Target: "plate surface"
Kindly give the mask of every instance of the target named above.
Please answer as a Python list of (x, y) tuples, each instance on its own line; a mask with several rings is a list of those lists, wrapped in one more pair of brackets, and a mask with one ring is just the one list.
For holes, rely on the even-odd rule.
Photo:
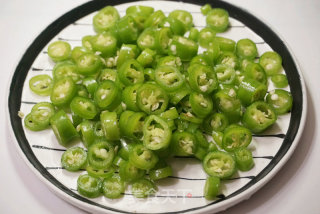
[[(125, 13), (125, 9), (131, 5), (148, 5), (161, 10), (166, 14), (175, 9), (183, 9), (192, 13), (195, 26), (200, 29), (205, 26), (205, 18), (200, 12), (200, 7), (208, 1), (188, 1), (182, 2), (160, 1), (127, 2), (121, 1), (95, 1), (84, 4), (65, 14), (49, 26), (40, 34), (26, 51), (17, 67), (12, 79), (9, 95), (9, 110), (12, 129), (17, 140), (17, 146), (26, 162), (39, 177), (44, 182), (56, 193), (67, 201), (81, 208), (92, 212), (147, 213), (177, 213), (184, 212), (211, 213), (225, 209), (249, 197), (271, 179), (289, 158), (296, 146), (304, 126), (306, 111), (306, 98), (304, 84), (300, 71), (292, 55), (285, 44), (269, 27), (252, 15), (241, 9), (221, 1), (214, 1), (214, 7), (226, 8), (230, 15), (230, 27), (227, 32), (219, 34), (237, 41), (243, 38), (249, 38), (257, 44), (259, 55), (266, 51), (271, 50), (277, 51), (283, 57), (283, 68), (287, 75), (290, 87), (285, 90), (291, 90), (294, 100), (294, 104), (291, 113), (280, 117), (275, 125), (262, 135), (255, 136), (250, 146), (255, 160), (255, 167), (248, 172), (239, 172), (231, 179), (223, 182), (222, 193), (216, 201), (208, 201), (203, 198), (203, 188), (206, 176), (202, 169), (201, 165), (198, 160), (187, 158), (172, 158), (171, 163), (174, 172), (173, 176), (158, 183), (159, 190), (155, 196), (144, 199), (137, 199), (132, 196), (129, 188), (121, 199), (110, 200), (103, 197), (92, 199), (88, 199), (79, 195), (76, 190), (76, 180), (80, 173), (70, 173), (61, 168), (60, 163), (61, 154), (66, 149), (59, 145), (52, 131), (32, 132), (24, 128), (22, 121), (16, 113), (20, 110), (26, 114), (30, 111), (34, 103), (50, 99), (37, 96), (30, 91), (28, 84), (30, 78), (39, 74), (50, 74), (54, 65), (49, 59), (46, 51), (48, 43), (58, 40), (68, 41), (73, 47), (81, 45), (81, 38), (85, 35), (93, 35), (92, 18), (96, 11), (107, 5), (115, 5), (122, 17)], [(271, 81), (269, 91), (273, 88)]]

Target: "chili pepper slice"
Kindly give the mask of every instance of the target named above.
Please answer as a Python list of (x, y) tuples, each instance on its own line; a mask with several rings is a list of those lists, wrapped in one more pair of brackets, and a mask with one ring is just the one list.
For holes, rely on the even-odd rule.
[(192, 27), (191, 29), (190, 27), (188, 39), (192, 40), (196, 42), (198, 41), (199, 37), (199, 30), (196, 28)]
[(219, 64), (215, 66), (214, 69), (217, 76), (218, 82), (221, 84), (227, 84), (234, 85), (236, 78), (236, 74), (234, 68), (226, 64)]
[(259, 63), (263, 68), (268, 76), (270, 76), (276, 74), (280, 72), (282, 68), (282, 59), (280, 55), (276, 52), (270, 51), (266, 51), (268, 52), (263, 53), (259, 59)]
[(95, 102), (98, 106), (99, 107), (104, 110), (106, 109), (111, 110), (115, 109), (120, 103), (121, 101), (121, 93), (119, 89), (115, 84), (115, 83), (110, 80), (105, 80), (107, 81), (104, 81), (99, 85), (94, 94), (94, 100)]
[(67, 115), (63, 110), (60, 110), (60, 111), (53, 115), (50, 119), (50, 123), (54, 133), (58, 141), (61, 145), (66, 147), (67, 146), (75, 139), (79, 137), (79, 135), (75, 128), (74, 127), (71, 121)]
[(121, 197), (125, 190), (125, 183), (121, 179), (119, 176), (112, 176), (112, 177), (104, 179), (102, 183), (102, 192), (104, 196), (108, 198), (113, 199)]
[(185, 34), (186, 30), (184, 24), (179, 20), (175, 18), (170, 17), (166, 17), (166, 18), (162, 20), (162, 22), (158, 25), (162, 28), (166, 27), (170, 28), (170, 29), (174, 35), (178, 35), (183, 36)]
[(272, 106), (276, 114), (281, 115), (282, 115), (290, 111), (292, 107), (293, 101), (293, 99), (291, 93), (282, 89), (275, 89), (268, 94), (266, 98), (267, 103)]
[(144, 177), (145, 173), (145, 170), (140, 169), (136, 167), (130, 162), (125, 161), (124, 163), (120, 165), (119, 170), (119, 174), (122, 180), (128, 182), (132, 182), (141, 178)]
[(118, 72), (119, 72), (119, 78), (122, 83), (126, 86), (145, 82), (144, 81), (144, 77), (143, 68), (136, 60), (132, 59), (130, 59), (123, 63)]
[(151, 150), (156, 150), (163, 149), (168, 147), (170, 143), (172, 133), (166, 121), (160, 117), (155, 115), (149, 115), (145, 120), (143, 127), (143, 143), (145, 147)]
[(83, 174), (78, 177), (77, 184), (77, 191), (82, 195), (89, 198), (95, 198), (99, 196), (100, 196), (101, 192), (100, 193), (101, 180), (98, 178), (93, 177), (87, 174)]
[(216, 30), (215, 32), (212, 28), (207, 27), (200, 30), (199, 35), (198, 41), (200, 46), (204, 48), (209, 48), (212, 43), (214, 42), (216, 34)]
[(229, 124), (229, 122), (227, 117), (225, 114), (216, 112), (208, 116), (204, 121), (203, 126), (204, 130), (208, 133), (212, 133), (212, 131), (218, 132), (219, 131), (224, 131), (224, 130)]
[(209, 114), (210, 114), (213, 109), (213, 103), (212, 99), (208, 95), (204, 95), (200, 93), (191, 93), (189, 97), (189, 101), (191, 106), (192, 112), (193, 112), (200, 118), (204, 118)]
[(178, 90), (184, 83), (184, 79), (182, 75), (178, 69), (176, 67), (172, 66), (159, 66), (155, 71), (155, 80), (159, 86), (169, 92)]
[(95, 135), (94, 130), (95, 123), (93, 121), (85, 120), (79, 124), (80, 132), (81, 137), (82, 141), (86, 148), (89, 148), (91, 144), (93, 144), (97, 136)]
[(237, 149), (234, 153), (234, 155), (237, 167), (240, 171), (249, 171), (254, 165), (254, 161), (252, 156), (252, 152), (246, 148), (239, 148), (241, 149)]
[(254, 60), (255, 58), (258, 54), (256, 45), (252, 40), (248, 39), (242, 39), (238, 41), (236, 45), (236, 55), (240, 58), (244, 58)]
[(100, 119), (104, 133), (104, 135), (106, 139), (111, 141), (115, 141), (120, 139), (120, 131), (116, 112), (112, 112), (104, 111), (100, 114)]
[(171, 12), (170, 12), (168, 16), (169, 18), (173, 18), (177, 19), (183, 23), (186, 30), (189, 30), (193, 25), (193, 18), (191, 14), (191, 13), (188, 12), (184, 10), (175, 10)]
[(81, 78), (81, 76), (77, 71), (77, 67), (74, 62), (70, 61), (61, 61), (63, 62), (58, 62), (54, 67), (52, 73), (54, 81), (60, 80), (61, 79), (65, 77), (71, 77), (75, 83), (79, 82)]
[(208, 94), (212, 92), (213, 90), (217, 89), (218, 83), (217, 77), (212, 68), (211, 67), (198, 64), (193, 64), (195, 65), (191, 65), (188, 69), (189, 77), (189, 83), (191, 88), (195, 91), (199, 93), (203, 93)]
[(47, 49), (49, 57), (55, 62), (57, 62), (61, 61), (66, 60), (69, 58), (70, 58), (71, 52), (71, 47), (69, 43), (64, 41), (56, 41), (52, 43), (51, 42)]
[(221, 8), (214, 8), (208, 12), (206, 16), (206, 22), (209, 27), (218, 32), (222, 32), (226, 31), (229, 25), (229, 15), (227, 11)]
[(91, 42), (93, 50), (96, 51), (101, 52), (101, 55), (105, 57), (109, 57), (114, 55), (117, 49), (117, 39), (112, 33), (108, 32), (101, 32), (103, 33), (99, 33), (92, 37)]
[(250, 144), (252, 139), (252, 135), (249, 129), (246, 128), (239, 125), (231, 125), (225, 129), (222, 141), (222, 146), (225, 151), (232, 152), (239, 148), (245, 148)]
[(185, 132), (177, 132), (177, 131), (173, 133), (171, 143), (172, 149), (174, 154), (178, 156), (189, 156), (194, 155), (197, 149), (196, 139), (195, 138), (191, 133)]
[(220, 190), (220, 179), (219, 177), (215, 177), (209, 176), (206, 180), (206, 182), (204, 188), (204, 197), (208, 200), (213, 200), (219, 194)]
[(168, 165), (163, 161), (160, 161), (159, 159), (159, 161), (153, 169), (149, 171), (149, 176), (151, 180), (156, 181), (154, 180), (159, 180), (167, 177), (172, 176), (172, 167)]
[(52, 89), (53, 85), (53, 81), (51, 77), (49, 75), (43, 74), (42, 75), (38, 75), (33, 77), (29, 80), (29, 86), (32, 92), (33, 92), (38, 95), (43, 96), (47, 96), (51, 94)]
[(147, 170), (154, 168), (159, 159), (155, 153), (151, 150), (148, 149), (141, 144), (136, 144), (138, 145), (135, 145), (129, 154), (129, 160), (132, 164), (138, 168), (142, 169)]
[(110, 167), (113, 161), (115, 154), (113, 146), (111, 144), (104, 140), (98, 140), (88, 148), (88, 161), (89, 165), (96, 169), (106, 169)]
[(144, 23), (144, 28), (154, 27), (158, 27), (158, 26), (166, 17), (164, 13), (160, 10), (158, 10), (156, 11), (149, 16)]
[(249, 63), (244, 70), (244, 76), (248, 77), (260, 82), (261, 83), (267, 85), (267, 81), (268, 81), (266, 73), (260, 64), (256, 63)]
[(173, 36), (172, 33), (171, 29), (167, 27), (163, 27), (156, 30), (155, 37), (155, 46), (158, 54), (167, 54), (168, 52), (169, 45), (171, 41)]
[(280, 88), (284, 88), (288, 86), (288, 80), (285, 74), (276, 74), (271, 76), (271, 80), (273, 83), (275, 87)]
[(55, 108), (51, 103), (47, 102), (41, 102), (36, 104), (32, 107), (31, 114), (30, 112), (31, 117), (29, 116), (25, 117), (27, 118), (25, 123), (29, 125), (28, 128), (33, 128), (38, 130), (42, 130), (48, 128), (50, 124), (50, 119), (55, 113)]
[(225, 179), (229, 178), (235, 173), (236, 169), (236, 164), (234, 158), (228, 153), (220, 151), (215, 151), (208, 153), (203, 160), (203, 167), (206, 173), (210, 176), (217, 177), (221, 179)]
[(61, 160), (61, 164), (63, 168), (69, 171), (77, 171), (81, 169), (86, 165), (87, 161), (87, 154), (85, 150), (83, 148), (79, 147), (74, 147), (67, 149), (62, 155)]
[(237, 94), (239, 99), (240, 99), (242, 104), (245, 106), (247, 106), (254, 102), (259, 100), (263, 100), (266, 94), (267, 90), (267, 86), (253, 79), (245, 77), (240, 84)]
[(123, 91), (122, 96), (122, 100), (126, 105), (126, 109), (133, 111), (140, 111), (139, 107), (137, 105), (137, 92), (139, 88), (140, 88), (142, 84), (134, 84), (136, 85), (131, 85), (126, 87)]
[(255, 133), (259, 133), (265, 130), (276, 122), (277, 116), (274, 111), (272, 107), (268, 104), (262, 101), (257, 101), (248, 106), (244, 114), (242, 119), (242, 123), (253, 132)]
[(203, 5), (200, 9), (200, 10), (203, 15), (207, 15), (209, 11), (211, 11), (212, 8), (210, 4), (207, 4)]
[(233, 52), (235, 51), (236, 43), (234, 40), (228, 38), (217, 36), (216, 35), (215, 39), (218, 43), (221, 51)]
[(129, 15), (127, 15), (121, 18), (116, 22), (116, 26), (118, 38), (121, 42), (127, 44), (131, 44), (135, 43), (139, 35), (139, 28), (137, 23), (133, 17)]
[(102, 8), (93, 18), (93, 26), (95, 31), (99, 33), (102, 32), (107, 31), (113, 28), (118, 20), (120, 19), (120, 16), (116, 8), (115, 8), (111, 6), (109, 6)]
[(137, 40), (137, 44), (140, 49), (143, 50), (147, 48), (151, 49), (152, 50), (156, 50), (156, 44), (155, 39), (156, 29), (154, 28), (146, 28), (139, 36)]
[(149, 83), (145, 83), (138, 89), (137, 94), (137, 104), (140, 109), (148, 114), (158, 114), (162, 112), (164, 112), (167, 107), (169, 98), (165, 91), (157, 85)]
[(77, 69), (78, 73), (82, 74), (83, 75), (92, 75), (97, 73), (102, 66), (102, 62), (99, 56), (98, 56), (93, 53), (84, 53), (83, 55), (79, 56), (79, 57), (76, 61)]
[(74, 97), (70, 104), (71, 111), (77, 115), (85, 119), (92, 119), (97, 115), (98, 111), (96, 107), (94, 102), (90, 99), (82, 97)]
[(154, 183), (151, 181), (147, 179), (140, 179), (136, 181), (132, 184), (132, 194), (137, 198), (144, 198), (154, 194), (157, 190), (157, 189)]
[(178, 56), (183, 61), (189, 61), (197, 54), (198, 50), (198, 44), (194, 41), (190, 39), (180, 36), (174, 35), (172, 39), (172, 41), (170, 45), (169, 44), (168, 54), (174, 56)]

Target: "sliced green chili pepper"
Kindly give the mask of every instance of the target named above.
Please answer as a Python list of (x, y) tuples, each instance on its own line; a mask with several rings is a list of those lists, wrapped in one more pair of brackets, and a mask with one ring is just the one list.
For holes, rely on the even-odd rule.
[(83, 174), (78, 177), (77, 184), (77, 189), (80, 194), (86, 197), (91, 198), (95, 198), (99, 196), (100, 196), (101, 192), (100, 193), (101, 180), (97, 178), (91, 176), (87, 174)]
[(214, 8), (207, 13), (206, 18), (206, 22), (209, 27), (218, 32), (225, 32), (229, 25), (229, 15), (227, 11), (221, 8)]
[(143, 122), (145, 118), (145, 113), (141, 112), (135, 112), (127, 118), (126, 122), (124, 125), (125, 118), (121, 120), (121, 117), (120, 119), (121, 125), (120, 123), (121, 134), (122, 132), (124, 137), (125, 136), (131, 139), (140, 141), (142, 137), (143, 127)]
[(50, 118), (50, 123), (54, 133), (58, 141), (61, 145), (66, 147), (67, 146), (71, 144), (69, 143), (80, 136), (74, 127), (71, 121), (67, 115), (63, 110), (61, 110), (58, 112)]
[(137, 111), (136, 112), (140, 110), (138, 106), (137, 105), (137, 92), (140, 87), (143, 84), (134, 84), (136, 85), (127, 86), (123, 91), (122, 96), (122, 100), (126, 105), (126, 109), (133, 111)]
[(239, 58), (244, 58), (254, 60), (255, 58), (258, 54), (256, 45), (252, 40), (248, 39), (242, 39), (238, 41), (236, 45), (236, 53)]
[(75, 83), (79, 82), (81, 78), (81, 74), (80, 76), (77, 71), (77, 67), (74, 62), (70, 61), (64, 61), (57, 63), (54, 67), (52, 72), (54, 81), (60, 80), (61, 79), (65, 77), (71, 77)]
[(164, 66), (172, 66), (176, 67), (180, 72), (182, 68), (182, 63), (180, 58), (179, 57), (171, 56), (166, 56), (164, 57), (159, 58), (157, 63), (157, 67)]
[(261, 55), (260, 60), (259, 58), (259, 63), (263, 68), (269, 77), (270, 76), (279, 73), (282, 67), (282, 60), (281, 56), (277, 53), (272, 51), (268, 51)]
[(152, 68), (145, 68), (144, 71), (144, 77), (145, 81), (153, 81), (155, 78), (155, 70)]
[(188, 39), (190, 39), (196, 42), (198, 41), (199, 37), (199, 30), (197, 28), (191, 27), (193, 28), (190, 28)]
[(82, 82), (83, 85), (85, 86), (91, 97), (93, 97), (96, 90), (97, 90), (98, 86), (99, 85), (94, 77), (90, 76), (85, 78), (84, 78)]
[(203, 5), (200, 9), (202, 14), (206, 16), (208, 13), (208, 12), (212, 10), (212, 8), (210, 4), (207, 4)]
[(120, 165), (119, 170), (119, 174), (122, 180), (124, 181), (131, 182), (139, 179), (145, 176), (145, 170), (140, 169), (134, 166), (132, 163), (128, 162), (124, 162), (124, 163)]
[(198, 64), (193, 64), (195, 65), (191, 65), (188, 69), (189, 77), (189, 83), (191, 88), (195, 91), (201, 93), (210, 94), (213, 90), (217, 89), (218, 83), (218, 81), (216, 75), (211, 67)]
[(206, 173), (210, 176), (217, 177), (221, 179), (225, 179), (229, 178), (235, 173), (236, 169), (236, 164), (234, 158), (228, 153), (220, 151), (213, 151), (215, 152), (211, 152), (206, 155), (203, 161), (203, 167)]
[(252, 139), (252, 135), (249, 129), (246, 128), (238, 125), (231, 125), (225, 129), (222, 141), (222, 146), (225, 151), (232, 152), (239, 148), (246, 148), (250, 143)]
[(93, 18), (93, 26), (96, 32), (101, 33), (99, 32), (107, 31), (113, 28), (118, 20), (120, 19), (120, 16), (116, 8), (115, 8), (111, 6), (107, 6), (99, 11)]
[(212, 200), (219, 194), (220, 190), (220, 179), (219, 177), (215, 177), (209, 176), (206, 181), (204, 188), (204, 197), (208, 200)]
[(71, 47), (69, 43), (64, 41), (56, 41), (52, 43), (48, 46), (48, 54), (51, 59), (55, 62), (57, 62), (61, 61), (66, 60), (69, 58), (70, 58), (71, 52)]
[(149, 196), (155, 194), (156, 190), (156, 188), (155, 184), (151, 181), (147, 179), (140, 179), (136, 181), (132, 184), (132, 194), (137, 198), (144, 198)]
[(208, 60), (208, 58), (202, 54), (198, 55), (192, 58), (192, 60), (190, 62), (190, 66), (194, 64), (200, 64), (206, 66), (211, 66), (213, 63)]
[(50, 99), (53, 104), (59, 107), (66, 106), (69, 104), (75, 95), (76, 93), (76, 86), (72, 79), (70, 77), (66, 77), (62, 79), (61, 79), (54, 83), (51, 94)]
[(230, 123), (234, 123), (239, 121), (241, 117), (241, 105), (240, 101), (237, 97), (237, 93), (235, 89), (233, 88), (229, 88), (227, 89), (223, 89), (214, 94), (214, 101), (219, 111), (220, 111), (226, 115)]
[(200, 118), (204, 118), (209, 114), (210, 114), (213, 109), (213, 103), (212, 99), (208, 95), (204, 95), (200, 93), (191, 93), (189, 97), (189, 101), (191, 106), (192, 112), (193, 112)]
[(156, 50), (156, 43), (155, 39), (156, 29), (154, 28), (146, 28), (139, 36), (137, 40), (137, 44), (140, 49), (143, 50), (147, 48), (151, 49), (152, 50)]
[(234, 152), (234, 156), (236, 163), (238, 169), (242, 171), (249, 171), (254, 165), (254, 161), (252, 156), (252, 152), (249, 150), (245, 148), (242, 148), (238, 149)]
[(75, 62), (79, 57), (85, 53), (89, 52), (88, 51), (88, 50), (81, 46), (77, 46), (73, 48), (71, 52), (71, 59)]
[(120, 104), (121, 100), (121, 93), (119, 89), (115, 84), (115, 83), (109, 80), (105, 80), (107, 81), (104, 81), (99, 85), (94, 94), (94, 100), (97, 105), (102, 109), (105, 110), (105, 109), (112, 110), (114, 109)]
[(144, 24), (144, 28), (152, 27), (156, 27), (164, 20), (166, 16), (165, 15), (161, 10), (158, 10), (156, 11), (147, 18)]
[(106, 141), (102, 140), (98, 140), (98, 141), (91, 145), (88, 150), (88, 162), (90, 165), (91, 166), (96, 169), (106, 169), (110, 167), (113, 161), (115, 154), (114, 149), (112, 145)]
[(144, 84), (138, 89), (137, 94), (137, 104), (140, 109), (148, 114), (157, 114), (163, 112), (167, 108), (168, 102), (168, 96), (164, 90), (155, 84), (147, 83), (145, 84)]
[(180, 87), (182, 88), (179, 88), (179, 90), (172, 92), (169, 93), (170, 101), (173, 105), (177, 105), (182, 99), (191, 93), (191, 89), (186, 85), (188, 84), (185, 84)]
[(98, 111), (93, 101), (87, 98), (81, 97), (74, 97), (70, 104), (71, 111), (77, 115), (85, 119), (92, 119), (97, 115)]
[(229, 52), (225, 51), (227, 52), (222, 52), (217, 59), (216, 65), (217, 64), (225, 64), (230, 66), (235, 69), (237, 69), (239, 66), (239, 62), (237, 57), (233, 52)]
[(169, 46), (168, 54), (171, 55), (181, 57), (179, 58), (183, 61), (189, 61), (197, 54), (198, 50), (198, 44), (192, 40), (181, 36), (175, 36), (177, 35), (173, 36), (171, 44)]
[(171, 31), (170, 28), (167, 27), (163, 27), (156, 30), (155, 37), (155, 45), (157, 52), (157, 53), (162, 54), (167, 54), (168, 52), (169, 44), (171, 41), (173, 36)]
[(223, 132), (217, 131), (218, 132), (214, 131), (213, 130), (212, 135), (213, 139), (216, 144), (221, 148), (222, 148), (222, 142), (223, 136)]
[(35, 104), (32, 108), (31, 112), (25, 119), (25, 123), (26, 127), (30, 129), (30, 130), (37, 131), (43, 130), (49, 127), (50, 123), (50, 118), (54, 115), (55, 111), (55, 109), (53, 105), (51, 103), (47, 102), (42, 102)]
[(229, 124), (228, 118), (227, 118), (225, 114), (221, 113), (213, 113), (204, 120), (203, 126), (204, 130), (208, 133), (212, 133), (212, 131), (218, 132), (219, 131), (224, 131), (224, 130)]
[(74, 147), (67, 149), (62, 155), (61, 159), (61, 163), (63, 168), (69, 171), (77, 171), (79, 170), (85, 166), (87, 162), (87, 154), (85, 150), (83, 148), (79, 147)]
[(102, 32), (92, 37), (91, 42), (93, 50), (101, 52), (102, 56), (107, 57), (113, 56), (115, 53), (117, 49), (117, 39), (112, 33), (108, 32)]
[(166, 27), (170, 28), (170, 29), (174, 35), (178, 35), (183, 36), (186, 31), (184, 24), (179, 20), (175, 18), (170, 17), (166, 17), (160, 24), (159, 26), (163, 28)]
[(104, 138), (104, 133), (101, 121), (99, 121), (95, 123), (94, 126), (94, 130), (93, 128), (94, 134), (96, 137), (94, 140), (94, 142), (97, 140)]
[(151, 150), (157, 150), (166, 148), (169, 146), (172, 133), (168, 125), (164, 119), (155, 115), (152, 115), (147, 117), (144, 123), (143, 128), (143, 135), (144, 135), (143, 139), (143, 143), (145, 147)]
[(156, 54), (156, 52), (148, 48), (146, 49), (144, 49), (138, 57), (137, 60), (138, 64), (139, 63), (144, 67), (150, 66), (153, 62), (154, 61), (154, 57)]
[(159, 86), (166, 90), (167, 91), (175, 91), (179, 89), (184, 83), (184, 79), (182, 75), (178, 69), (176, 67), (172, 66), (159, 66), (155, 71), (155, 80)]
[(233, 67), (230, 66), (226, 64), (219, 64), (214, 67), (215, 72), (217, 76), (218, 82), (221, 84), (229, 84), (233, 85), (235, 83), (236, 77), (236, 73)]
[(94, 130), (95, 123), (93, 121), (85, 120), (81, 122), (79, 126), (80, 128), (80, 133), (82, 141), (87, 149), (88, 148), (89, 148), (92, 143), (93, 145), (93, 143), (97, 136), (95, 135)]
[(117, 34), (121, 42), (127, 44), (135, 43), (138, 37), (140, 32), (139, 31), (138, 25), (134, 18), (131, 16), (125, 16), (121, 18), (116, 22), (116, 24)]
[(184, 10), (175, 10), (171, 12), (170, 12), (168, 16), (169, 18), (173, 18), (177, 19), (183, 23), (186, 30), (189, 30), (193, 25), (193, 18), (191, 14), (191, 13), (188, 12)]
[(53, 81), (51, 77), (49, 75), (43, 74), (42, 75), (38, 75), (33, 77), (29, 80), (29, 86), (32, 91), (36, 94), (42, 96), (47, 96), (51, 94), (52, 89), (53, 85)]
[(83, 75), (92, 75), (98, 72), (99, 70), (102, 66), (102, 62), (99, 56), (96, 55), (92, 53), (86, 53), (82, 55), (76, 60), (78, 74), (79, 73)]
[(262, 101), (257, 101), (253, 103), (246, 109), (242, 119), (242, 123), (253, 132), (255, 133), (259, 133), (263, 131), (272, 125), (276, 122), (277, 116), (274, 111), (272, 107), (268, 104)]
[(199, 32), (199, 36), (198, 41), (200, 46), (204, 48), (209, 48), (212, 43), (214, 42), (216, 34), (216, 32), (212, 29), (208, 27), (205, 28), (204, 28)]
[(222, 37), (220, 37), (216, 36), (215, 39), (219, 44), (220, 50), (222, 51), (233, 52), (235, 51), (236, 43), (234, 40), (228, 38)]
[(119, 72), (119, 78), (122, 83), (126, 86), (144, 82), (144, 77), (143, 68), (136, 60), (132, 59), (130, 59), (123, 63), (118, 72)]
[(149, 171), (149, 175), (150, 179), (156, 181), (154, 180), (159, 180), (167, 177), (172, 176), (172, 167), (168, 165), (163, 161), (159, 161), (156, 165), (155, 168)]
[(281, 115), (286, 113), (290, 111), (292, 107), (293, 99), (291, 93), (287, 91), (280, 89), (275, 89), (268, 94), (266, 98), (267, 103), (271, 105), (273, 108), (276, 114)]
[(107, 178), (103, 180), (102, 187), (102, 191), (104, 196), (108, 198), (113, 199), (121, 197), (125, 190), (125, 183), (121, 179), (119, 176), (112, 176), (114, 177)]
[(244, 78), (240, 84), (237, 94), (239, 99), (240, 99), (242, 104), (245, 106), (247, 106), (254, 102), (259, 100), (263, 100), (266, 94), (267, 90), (267, 86), (253, 79), (249, 78)]
[(87, 173), (91, 176), (97, 178), (108, 178), (112, 177), (115, 171), (115, 168), (113, 167), (112, 166), (107, 169), (96, 169), (89, 165), (87, 165), (86, 168)]
[(154, 167), (158, 161), (159, 160), (156, 154), (152, 151), (148, 149), (141, 144), (137, 144), (131, 151), (129, 154), (129, 160), (132, 164), (138, 168), (142, 169), (147, 170), (154, 168)]
[(196, 139), (195, 138), (191, 133), (185, 132), (177, 132), (177, 131), (173, 133), (171, 143), (172, 149), (174, 154), (178, 156), (189, 156), (194, 155), (197, 149)]
[(285, 74), (276, 74), (271, 76), (271, 80), (273, 83), (275, 87), (280, 88), (284, 88), (288, 86), (288, 80)]
[(256, 63), (249, 63), (246, 67), (244, 71), (245, 71), (244, 74), (245, 76), (253, 79), (258, 81), (263, 84), (267, 85), (267, 76), (264, 70), (260, 64)]
[(104, 111), (100, 114), (100, 119), (104, 133), (105, 138), (108, 140), (112, 141), (119, 140), (120, 138), (120, 131), (116, 112), (112, 112)]

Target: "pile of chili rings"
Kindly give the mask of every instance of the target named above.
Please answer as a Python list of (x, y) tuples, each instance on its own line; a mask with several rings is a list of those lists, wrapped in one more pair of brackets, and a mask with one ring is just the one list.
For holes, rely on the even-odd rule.
[[(55, 63), (52, 74), (53, 78), (48, 75), (37, 75), (30, 79), (29, 84), (32, 91), (37, 94), (50, 97), (51, 102), (41, 102), (35, 105), (24, 120), (25, 127), (33, 131), (39, 131), (51, 127), (59, 143), (68, 148), (63, 154), (61, 160), (62, 167), (69, 171), (86, 171), (78, 177), (77, 190), (81, 195), (91, 198), (103, 195), (108, 198), (117, 198), (122, 196), (129, 184), (134, 197), (142, 198), (156, 193), (156, 181), (173, 175), (172, 168), (166, 161), (173, 156), (192, 156), (202, 161), (203, 169), (208, 175), (204, 189), (204, 197), (213, 201), (220, 192), (220, 181), (232, 177), (237, 170), (248, 171), (254, 166), (252, 154), (248, 147), (252, 139), (252, 133), (260, 133), (272, 126), (276, 121), (278, 115), (286, 114), (292, 108), (292, 97), (289, 91), (277, 89), (268, 92), (268, 77), (277, 88), (284, 88), (288, 86), (288, 81), (282, 70), (282, 59), (278, 53), (271, 51), (266, 52), (259, 56), (255, 42), (247, 38), (237, 41), (216, 35), (229, 29), (229, 16), (226, 10), (219, 8), (212, 8), (207, 4), (200, 8), (206, 19), (207, 26), (199, 31), (193, 24), (193, 17), (188, 11), (174, 10), (166, 17), (162, 11), (146, 6), (131, 6), (127, 8), (125, 16), (121, 17), (114, 7), (108, 6), (100, 10), (93, 18), (93, 24), (96, 34), (82, 37), (82, 47), (72, 47), (66, 41), (55, 41), (48, 46), (48, 55)], [(74, 146), (79, 138), (83, 142), (83, 146)], [(198, 53), (199, 46), (203, 48), (204, 52)]]

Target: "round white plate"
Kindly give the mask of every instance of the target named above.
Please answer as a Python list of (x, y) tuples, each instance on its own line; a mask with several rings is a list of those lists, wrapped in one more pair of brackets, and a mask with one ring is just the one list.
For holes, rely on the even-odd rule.
[[(81, 38), (85, 35), (95, 35), (92, 24), (92, 18), (97, 11), (108, 4), (113, 5), (118, 9), (121, 16), (125, 15), (125, 9), (131, 5), (147, 5), (164, 11), (167, 16), (171, 10), (182, 9), (191, 12), (193, 16), (195, 27), (201, 30), (205, 25), (205, 18), (200, 11), (200, 7), (209, 1), (187, 1), (183, 2), (163, 1), (146, 1), (126, 3), (122, 0), (106, 1), (101, 0), (89, 2), (74, 9), (61, 17), (49, 26), (40, 34), (26, 51), (16, 69), (11, 82), (8, 104), (12, 129), (17, 141), (18, 148), (26, 162), (39, 177), (44, 182), (57, 194), (68, 202), (88, 211), (98, 213), (185, 213), (213, 213), (227, 208), (249, 197), (271, 179), (289, 158), (297, 144), (304, 126), (306, 111), (306, 97), (304, 84), (300, 70), (292, 54), (286, 45), (278, 35), (265, 24), (254, 16), (241, 9), (222, 1), (214, 1), (213, 7), (225, 8), (230, 13), (230, 28), (225, 32), (218, 35), (230, 38), (236, 41), (243, 38), (248, 38), (256, 43), (260, 56), (264, 51), (275, 50), (283, 57), (283, 70), (287, 75), (290, 86), (285, 89), (291, 91), (294, 99), (294, 103), (291, 113), (279, 117), (276, 124), (266, 132), (261, 135), (255, 135), (250, 147), (253, 152), (255, 163), (254, 168), (247, 172), (239, 172), (230, 179), (222, 182), (222, 190), (216, 201), (206, 201), (203, 196), (203, 189), (206, 177), (199, 161), (192, 158), (181, 158), (175, 157), (170, 160), (175, 175), (157, 183), (159, 190), (155, 195), (145, 199), (137, 199), (133, 197), (128, 189), (122, 198), (111, 200), (101, 196), (95, 199), (88, 199), (79, 195), (76, 189), (76, 182), (78, 175), (85, 172), (72, 173), (62, 169), (60, 162), (61, 155), (65, 148), (60, 146), (51, 130), (47, 130), (39, 132), (31, 132), (23, 127), (23, 121), (17, 116), (18, 110), (28, 114), (35, 103), (50, 99), (37, 96), (30, 91), (28, 84), (30, 77), (41, 74), (50, 74), (54, 65), (49, 59), (46, 50), (49, 43), (58, 40), (68, 41), (73, 47), (81, 45)], [(274, 88), (270, 80), (269, 91)]]

